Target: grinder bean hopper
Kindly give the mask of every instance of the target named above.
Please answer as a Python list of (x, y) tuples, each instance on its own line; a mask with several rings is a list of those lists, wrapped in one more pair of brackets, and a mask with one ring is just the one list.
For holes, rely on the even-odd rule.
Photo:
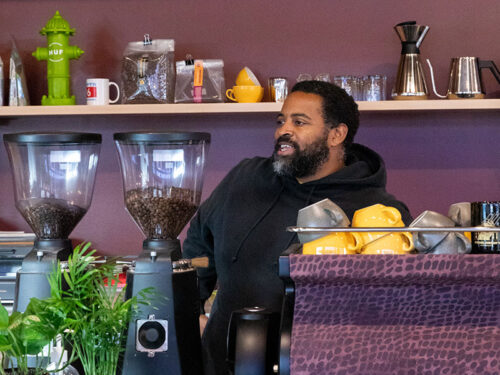
[(17, 271), (14, 311), (24, 311), (32, 297), (45, 298), (50, 296), (50, 287), (47, 277), (53, 270), (58, 260), (66, 260), (72, 250), (71, 240), (67, 238), (87, 211), (91, 202), (102, 135), (87, 133), (18, 133), (16, 134), (5, 134), (3, 138), (8, 154), (13, 175), (16, 207), (32, 229), (36, 236), (33, 250), (24, 258), (21, 269)]
[(201, 345), (199, 330), (200, 306), (196, 272), (188, 260), (181, 260), (181, 247), (177, 237), (200, 205), (205, 158), (210, 140), (209, 133), (180, 133), (176, 132), (154, 133), (115, 133), (114, 138), (121, 164), (126, 208), (145, 236), (142, 252), (136, 260), (135, 265), (127, 273), (127, 298), (136, 295), (145, 288), (153, 287), (157, 296), (151, 306), (141, 306), (138, 318), (130, 323), (122, 366), (124, 375), (146, 373), (153, 374), (202, 374)]

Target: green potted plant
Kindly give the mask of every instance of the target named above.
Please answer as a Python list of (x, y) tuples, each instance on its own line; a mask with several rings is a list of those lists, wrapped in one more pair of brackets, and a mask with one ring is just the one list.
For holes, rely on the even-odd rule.
[[(51, 322), (50, 326), (44, 326), (41, 320), (33, 311), (33, 305), (30, 303), (24, 313), (19, 312), (15, 312), (9, 317), (7, 310), (0, 304), (0, 352), (2, 353), (3, 363), (11, 370), (7, 370), (10, 374), (23, 375), (31, 374), (35, 375), (48, 374), (46, 368), (49, 363), (48, 355), (40, 355), (43, 348), (47, 348), (47, 354), (51, 352), (51, 345), (53, 340), (56, 336), (58, 331), (57, 325), (61, 323), (61, 320), (55, 320)], [(0, 373), (5, 374), (4, 366), (0, 366)], [(28, 360), (32, 357), (32, 361)]]
[[(143, 290), (138, 296), (125, 300), (125, 288), (119, 289), (115, 262), (104, 262), (95, 254), (97, 250), (90, 250), (91, 243), (80, 243), (74, 250), (67, 262), (67, 267), (62, 270), (60, 264), (49, 277), (49, 281), (51, 288), (51, 297), (45, 300), (33, 300), (33, 310), (42, 321), (49, 325), (55, 321), (57, 327), (52, 327), (62, 333), (71, 346), (73, 355), (79, 358), (86, 375), (116, 375), (118, 360), (120, 355), (124, 349), (128, 324), (141, 304), (148, 304), (152, 294), (150, 289)], [(58, 320), (63, 320), (59, 327)]]
[[(86, 375), (116, 375), (119, 356), (123, 352), (128, 324), (141, 304), (147, 305), (153, 294), (151, 289), (142, 290), (138, 296), (125, 300), (125, 288), (119, 289), (115, 262), (104, 262), (95, 254), (97, 250), (89, 250), (91, 243), (81, 243), (76, 247), (66, 263), (59, 263), (49, 277), (49, 282), (51, 289), (51, 297), (43, 300), (32, 298), (25, 312), (15, 312), (9, 317), (7, 310), (0, 304), (0, 349), (9, 370), (5, 371), (0, 365), (0, 374), (33, 375), (47, 374), (48, 356), (39, 355), (46, 346), (49, 354), (54, 339), (59, 335), (72, 349), (68, 365), (78, 356)], [(65, 367), (62, 355), (53, 365), (58, 371)], [(34, 356), (36, 364), (30, 369), (28, 361), (28, 356)]]

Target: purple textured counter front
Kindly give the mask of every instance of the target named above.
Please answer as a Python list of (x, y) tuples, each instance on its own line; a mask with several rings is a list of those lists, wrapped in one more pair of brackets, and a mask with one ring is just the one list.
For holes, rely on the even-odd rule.
[(290, 255), (290, 275), (296, 287), (291, 349), (291, 375), (313, 374), (317, 375), (358, 374), (368, 375), (407, 374), (500, 374), (500, 256), (490, 255), (344, 255)]

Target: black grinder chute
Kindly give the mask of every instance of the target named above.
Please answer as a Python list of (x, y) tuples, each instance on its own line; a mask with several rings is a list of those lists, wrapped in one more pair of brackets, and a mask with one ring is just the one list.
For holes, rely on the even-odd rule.
[(24, 258), (21, 269), (17, 271), (14, 311), (24, 311), (32, 297), (45, 298), (50, 296), (50, 286), (46, 277), (53, 271), (58, 260), (66, 260), (72, 250), (72, 244), (68, 237), (87, 211), (91, 202), (102, 135), (90, 133), (71, 133), (53, 132), (51, 133), (25, 133), (5, 134), (3, 138), (8, 154), (13, 176), (16, 207), (35, 233), (36, 237), (32, 251)]
[(196, 211), (200, 203), (205, 159), (210, 139), (209, 133), (169, 132), (155, 133), (138, 132), (134, 133), (115, 133), (114, 138), (119, 156), (123, 180), (125, 207), (146, 238), (143, 242), (143, 249), (132, 268), (127, 273), (127, 297), (135, 296), (143, 289), (152, 287), (156, 296), (151, 306), (141, 306), (138, 318), (130, 323), (122, 368), (122, 375), (137, 374), (147, 371), (151, 374), (162, 374), (167, 370), (172, 374), (202, 374), (201, 345), (199, 330), (199, 318), (200, 310), (196, 271), (188, 260), (181, 260), (181, 246), (177, 237)]

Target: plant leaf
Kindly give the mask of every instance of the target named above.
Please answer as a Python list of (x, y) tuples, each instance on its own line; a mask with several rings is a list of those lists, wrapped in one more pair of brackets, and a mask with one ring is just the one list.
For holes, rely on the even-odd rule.
[(4, 306), (0, 304), (0, 329), (5, 329), (8, 327), (9, 321), (9, 316), (8, 312)]

